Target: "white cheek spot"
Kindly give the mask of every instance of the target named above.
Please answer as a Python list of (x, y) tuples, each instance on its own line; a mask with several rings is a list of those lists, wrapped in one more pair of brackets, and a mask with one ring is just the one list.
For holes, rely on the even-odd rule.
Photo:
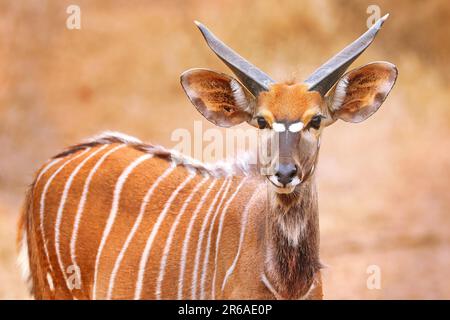
[(302, 182), (297, 176), (295, 176), (290, 184), (293, 186), (296, 186)]
[(292, 124), (291, 124), (288, 129), (290, 132), (295, 133), (301, 131), (303, 129), (304, 125), (302, 122), (297, 122)]
[(321, 138), (320, 137), (318, 138), (317, 147), (319, 148), (321, 144)]
[(307, 130), (302, 132), (302, 137), (303, 141), (307, 142), (311, 147), (315, 145), (316, 143), (316, 136), (311, 131)]
[(284, 132), (286, 131), (286, 127), (285, 126), (283, 123), (278, 123), (274, 122), (272, 125), (272, 129), (276, 132)]

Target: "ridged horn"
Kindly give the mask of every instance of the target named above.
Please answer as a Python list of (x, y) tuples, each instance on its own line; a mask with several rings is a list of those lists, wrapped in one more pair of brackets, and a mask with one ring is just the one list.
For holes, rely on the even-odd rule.
[(325, 95), (329, 90), (339, 79), (354, 60), (371, 44), (384, 22), (388, 18), (389, 14), (387, 14), (379, 19), (375, 24), (356, 40), (330, 59), (320, 67), (304, 81), (308, 86), (310, 91), (317, 91), (323, 95)]
[(211, 31), (198, 21), (194, 21), (197, 26), (200, 30), (208, 45), (212, 50), (232, 71), (247, 89), (248, 89), (256, 98), (261, 91), (268, 91), (269, 87), (274, 81), (269, 76), (242, 57), (226, 45), (211, 32)]

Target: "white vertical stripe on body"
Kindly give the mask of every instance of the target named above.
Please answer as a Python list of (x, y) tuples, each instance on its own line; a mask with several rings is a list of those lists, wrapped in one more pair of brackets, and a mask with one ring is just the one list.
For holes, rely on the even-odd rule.
[[(109, 150), (104, 154), (100, 158), (95, 165), (91, 170), (87, 178), (83, 187), (82, 195), (78, 206), (74, 221), (74, 226), (72, 232), (70, 244), (70, 252), (72, 264), (75, 268), (75, 270), (79, 270), (79, 269), (76, 257), (76, 245), (78, 234), (79, 226), (87, 199), (90, 185), (93, 178), (95, 174), (106, 159), (109, 155), (121, 148), (126, 147), (124, 143)], [(81, 286), (81, 274), (78, 280), (79, 280)]]
[(215, 196), (204, 218), (199, 235), (196, 252), (193, 272), (192, 277), (191, 295), (191, 299), (196, 300), (198, 272), (200, 260), (201, 250), (204, 234), (206, 227), (215, 205), (218, 200), (221, 193), (228, 182), (228, 178), (223, 180), (223, 182), (219, 190)]
[(101, 240), (96, 257), (95, 263), (94, 276), (93, 290), (92, 295), (94, 300), (96, 299), (97, 279), (100, 258), (107, 239), (114, 223), (119, 208), (119, 204), (121, 192), (124, 185), (128, 177), (135, 168), (140, 164), (146, 160), (150, 159), (153, 156), (150, 154), (146, 154), (139, 157), (130, 164), (122, 173), (119, 177), (115, 186), (112, 205), (111, 209)]
[(220, 201), (216, 208), (216, 210), (211, 220), (205, 251), (202, 271), (201, 275), (200, 286), (200, 299), (204, 299), (205, 297), (205, 287), (204, 289), (207, 273), (207, 267), (209, 263), (209, 257), (211, 242), (212, 234), (217, 216), (226, 196), (227, 196), (229, 190), (233, 180), (229, 178), (229, 181), (224, 192)]
[(41, 171), (35, 181), (34, 186), (36, 187), (43, 175), (52, 167), (57, 163), (61, 161), (63, 159), (61, 158), (58, 158), (51, 160)]
[(40, 203), (40, 229), (42, 237), (42, 241), (46, 258), (47, 263), (52, 273), (53, 273), (53, 269), (50, 262), (48, 250), (45, 235), (44, 219), (45, 205), (45, 199), (46, 195), (51, 183), (61, 170), (67, 165), (74, 160), (78, 158), (90, 150), (89, 147), (82, 152), (65, 161), (50, 177), (47, 181), (41, 194)]
[(144, 197), (141, 205), (140, 210), (133, 226), (124, 243), (115, 262), (110, 278), (109, 286), (108, 288), (107, 299), (111, 299), (115, 283), (115, 279), (117, 275), (119, 269), (124, 256), (132, 240), (140, 225), (145, 214), (146, 208), (155, 190), (159, 185), (175, 168), (175, 166), (171, 164), (154, 182), (147, 192)]
[(50, 273), (47, 272), (46, 276), (47, 284), (48, 284), (51, 291), (54, 291), (55, 290), (54, 283), (53, 279)]
[(252, 203), (252, 201), (256, 193), (255, 191), (246, 206), (242, 215), (241, 224), (240, 237), (239, 242), (238, 249), (232, 264), (229, 268), (226, 273), (223, 281), (221, 290), (223, 291), (225, 287), (227, 281), (233, 272), (235, 268), (240, 255), (241, 250), (245, 234), (248, 217), (249, 211), (251, 207)]
[(108, 146), (105, 145), (92, 152), (84, 159), (77, 166), (71, 174), (66, 182), (61, 198), (56, 217), (54, 234), (55, 240), (55, 250), (57, 258), (58, 263), (62, 274), (68, 289), (70, 290), (68, 283), (68, 279), (65, 271), (60, 252), (60, 227), (63, 213), (68, 194), (72, 184), (75, 177), (79, 171), (86, 163), (89, 160), (99, 152), (106, 148)]
[(219, 251), (219, 245), (223, 227), (224, 220), (228, 209), (233, 200), (236, 196), (245, 182), (246, 181), (245, 177), (239, 184), (236, 188), (235, 192), (233, 193), (226, 203), (221, 213), (221, 215), (219, 221), (219, 225), (217, 234), (216, 239), (215, 255), (214, 262), (214, 270), (212, 282), (211, 297), (211, 299), (215, 299), (215, 288), (217, 272), (218, 257)]
[(208, 187), (197, 206), (190, 220), (185, 236), (183, 243), (181, 256), (180, 263), (180, 274), (179, 278), (178, 287), (177, 299), (182, 300), (182, 294), (184, 282), (184, 277), (186, 262), (186, 258), (188, 250), (191, 232), (196, 219), (198, 214), (202, 208), (204, 203), (208, 196), (211, 191), (214, 187), (217, 181), (214, 179)]
[(164, 278), (167, 261), (168, 256), (170, 251), (171, 245), (175, 232), (180, 221), (192, 199), (206, 182), (210, 177), (206, 175), (195, 187), (185, 201), (176, 218), (169, 232), (165, 245), (162, 256), (160, 265), (160, 269), (157, 281), (156, 290), (156, 295), (157, 299), (161, 299), (161, 291), (162, 283)]
[(134, 299), (137, 300), (141, 298), (142, 286), (144, 279), (145, 268), (147, 264), (153, 242), (159, 230), (159, 228), (165, 218), (170, 207), (173, 201), (178, 194), (195, 175), (195, 170), (189, 174), (189, 175), (176, 189), (171, 195), (168, 200), (165, 204), (163, 209), (159, 215), (157, 221), (156, 221), (148, 238), (139, 264), (139, 268)]

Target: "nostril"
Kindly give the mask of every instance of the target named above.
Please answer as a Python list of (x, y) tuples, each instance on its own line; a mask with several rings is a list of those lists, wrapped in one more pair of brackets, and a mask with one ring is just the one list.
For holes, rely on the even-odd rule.
[(286, 185), (291, 182), (294, 177), (296, 176), (298, 169), (297, 165), (291, 164), (280, 164), (278, 169), (275, 175), (280, 183), (284, 185)]

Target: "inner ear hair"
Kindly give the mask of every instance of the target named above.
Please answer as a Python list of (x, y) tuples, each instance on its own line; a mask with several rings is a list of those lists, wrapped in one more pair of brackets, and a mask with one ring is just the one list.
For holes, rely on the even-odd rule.
[(333, 113), (338, 110), (342, 106), (344, 102), (346, 97), (347, 89), (349, 83), (348, 78), (348, 74), (346, 74), (339, 80), (334, 89), (332, 94), (330, 95), (329, 104), (329, 108), (332, 113)]
[(230, 86), (232, 95), (234, 99), (235, 105), (240, 109), (245, 112), (249, 112), (253, 113), (253, 104), (251, 103), (254, 99), (248, 99), (251, 94), (250, 92), (246, 92), (246, 90), (237, 80), (232, 78), (230, 81)]

